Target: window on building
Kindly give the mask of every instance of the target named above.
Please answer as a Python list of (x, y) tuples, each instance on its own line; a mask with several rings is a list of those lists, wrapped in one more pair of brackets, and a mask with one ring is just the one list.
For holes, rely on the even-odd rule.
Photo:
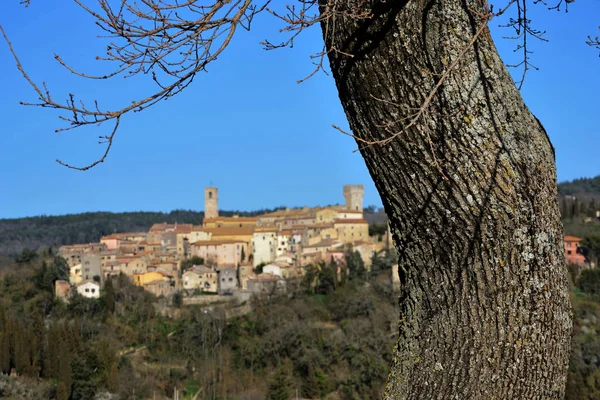
[(209, 191), (208, 196), (209, 194), (209, 199), (212, 199), (213, 195), (212, 192)]
[(95, 293), (95, 289), (93, 287), (91, 290), (91, 293)]
[(87, 294), (89, 292), (89, 288), (86, 288), (85, 291)]
[(567, 252), (568, 255), (571, 255), (572, 253), (571, 249), (570, 251), (569, 249)]

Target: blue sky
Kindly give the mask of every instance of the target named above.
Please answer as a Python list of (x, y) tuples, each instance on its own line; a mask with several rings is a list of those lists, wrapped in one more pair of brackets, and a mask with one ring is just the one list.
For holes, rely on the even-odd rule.
[[(331, 128), (331, 124), (347, 126), (332, 77), (320, 73), (301, 85), (295, 82), (313, 71), (309, 56), (321, 48), (320, 29), (309, 30), (300, 37), (293, 48), (266, 52), (258, 43), (266, 38), (279, 41), (281, 23), (266, 15), (258, 17), (251, 33), (241, 32), (222, 56), (185, 92), (142, 113), (124, 117), (112, 151), (105, 163), (85, 173), (67, 169), (53, 161), (57, 158), (80, 166), (91, 162), (101, 155), (104, 148), (96, 144), (98, 135), (107, 134), (108, 126), (56, 134), (53, 129), (63, 126), (54, 111), (20, 106), (18, 101), (36, 101), (35, 94), (18, 72), (5, 43), (0, 41), (0, 108), (3, 122), (0, 132), (0, 219), (45, 214), (50, 215), (91, 211), (168, 211), (179, 208), (203, 210), (203, 188), (211, 184), (219, 187), (220, 209), (250, 210), (281, 205), (294, 206), (343, 203), (342, 186), (346, 183), (365, 184), (365, 205), (382, 203), (352, 139)], [(529, 12), (537, 26), (547, 30), (548, 43), (532, 42), (532, 62), (541, 68), (529, 73), (522, 92), (527, 104), (545, 126), (556, 148), (559, 181), (600, 174), (600, 130), (599, 119), (600, 63), (598, 51), (585, 45), (586, 36), (600, 34), (600, 0), (573, 3), (568, 13), (547, 11), (542, 5), (532, 6)], [(27, 10), (15, 0), (8, 0), (0, 19), (30, 76), (38, 83), (46, 81), (55, 99), (64, 99), (71, 91), (88, 103), (95, 99), (113, 109), (155, 89), (146, 79), (121, 79), (107, 82), (87, 81), (72, 76), (55, 62), (52, 54), (57, 53), (74, 66), (93, 74), (107, 71), (102, 64), (93, 60), (107, 44), (95, 38), (99, 33), (90, 17), (72, 2), (34, 0)], [(507, 63), (516, 61), (513, 41), (500, 39), (508, 31), (495, 28), (499, 21), (490, 22), (499, 50)]]

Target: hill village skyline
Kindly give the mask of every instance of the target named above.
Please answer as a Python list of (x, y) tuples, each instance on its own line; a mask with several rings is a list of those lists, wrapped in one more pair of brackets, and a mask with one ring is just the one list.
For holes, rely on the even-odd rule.
[[(203, 202), (201, 208), (186, 208), (176, 207), (164, 209), (133, 209), (116, 211), (103, 209), (91, 210), (86, 210), (77, 212), (55, 213), (57, 214), (45, 213), (6, 217), (0, 216), (0, 220), (6, 220), (32, 218), (47, 217), (56, 217), (94, 213), (108, 213), (115, 214), (138, 213), (159, 213), (168, 214), (174, 212), (181, 211), (201, 213), (206, 214), (206, 201)], [(321, 202), (309, 204), (284, 204), (259, 206), (256, 208), (232, 207), (218, 207), (218, 211), (226, 213), (241, 213), (248, 214), (259, 213), (267, 210), (271, 210), (311, 208), (339, 206), (344, 203), (334, 200), (334, 202)], [(364, 204), (365, 209), (370, 207), (374, 212), (384, 207), (381, 202), (379, 198), (377, 201), (370, 201)], [(211, 184), (205, 187), (204, 190), (213, 189), (217, 192), (219, 191), (218, 185)], [(364, 196), (364, 184), (359, 184), (363, 189), (363, 198)], [(228, 197), (229, 192), (226, 191), (224, 197)]]
[(228, 294), (239, 293), (255, 294), (285, 286), (285, 280), (299, 279), (306, 274), (307, 266), (325, 262), (336, 266), (338, 275), (353, 267), (369, 272), (377, 254), (390, 248), (390, 234), (369, 235), (369, 224), (364, 218), (363, 208), (364, 186), (359, 184), (343, 185), (344, 205), (318, 207), (288, 208), (248, 217), (219, 215), (219, 192), (217, 187), (204, 188), (204, 203), (205, 213), (202, 224), (180, 223), (170, 224), (156, 221), (147, 232), (122, 232), (101, 236), (96, 243), (82, 243), (60, 246), (59, 253), (69, 265), (69, 281), (57, 282), (56, 294), (67, 300), (74, 289), (85, 297), (98, 297), (105, 281), (124, 275), (131, 279), (133, 283), (155, 294), (168, 296), (179, 290), (198, 290), (211, 293)]

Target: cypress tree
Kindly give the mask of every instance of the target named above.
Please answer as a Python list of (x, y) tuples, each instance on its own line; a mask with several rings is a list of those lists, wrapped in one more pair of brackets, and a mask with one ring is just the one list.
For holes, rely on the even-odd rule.
[(49, 329), (47, 334), (47, 338), (45, 342), (45, 355), (43, 367), (43, 377), (56, 379), (60, 375), (58, 374), (59, 360), (59, 346), (60, 336), (57, 331), (57, 327), (56, 324), (52, 323)]
[(107, 383), (107, 389), (108, 387), (109, 392), (113, 393), (117, 392), (119, 385), (118, 369), (116, 364), (117, 363), (113, 362), (108, 372)]
[(104, 304), (106, 308), (106, 309), (110, 314), (114, 313), (115, 307), (115, 295), (114, 290), (113, 283), (111, 278), (108, 278), (105, 283), (104, 291)]
[(74, 317), (72, 329), (70, 330), (70, 334), (73, 345), (72, 349), (71, 349), (73, 353), (78, 353), (82, 350), (81, 335), (80, 336), (81, 329), (78, 315), (76, 313)]
[(0, 372), (7, 374), (10, 372), (10, 345), (7, 331), (3, 331), (0, 335)]
[(31, 374), (33, 376), (39, 376), (43, 366), (45, 333), (44, 323), (40, 314), (41, 313), (35, 313), (30, 334), (31, 342), (30, 346), (31, 354), (31, 365), (32, 369)]
[(71, 358), (67, 343), (63, 340), (59, 340), (59, 359), (58, 378), (60, 382), (64, 384), (68, 397), (71, 393), (72, 380)]
[(65, 384), (62, 382), (60, 382), (57, 387), (57, 391), (56, 398), (58, 400), (68, 400), (69, 394), (67, 391)]
[(289, 400), (292, 387), (291, 381), (289, 377), (289, 373), (288, 369), (283, 367), (279, 367), (271, 381), (269, 385), (267, 393), (265, 398), (268, 400)]

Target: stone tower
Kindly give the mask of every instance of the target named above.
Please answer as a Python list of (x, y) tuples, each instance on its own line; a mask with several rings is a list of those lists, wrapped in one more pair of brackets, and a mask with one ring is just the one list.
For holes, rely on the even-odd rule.
[(218, 217), (218, 189), (215, 187), (206, 187), (205, 190), (205, 218), (214, 218)]
[(347, 209), (355, 211), (363, 212), (363, 206), (364, 186), (361, 184), (355, 184), (351, 185), (344, 185), (343, 190), (344, 195)]

